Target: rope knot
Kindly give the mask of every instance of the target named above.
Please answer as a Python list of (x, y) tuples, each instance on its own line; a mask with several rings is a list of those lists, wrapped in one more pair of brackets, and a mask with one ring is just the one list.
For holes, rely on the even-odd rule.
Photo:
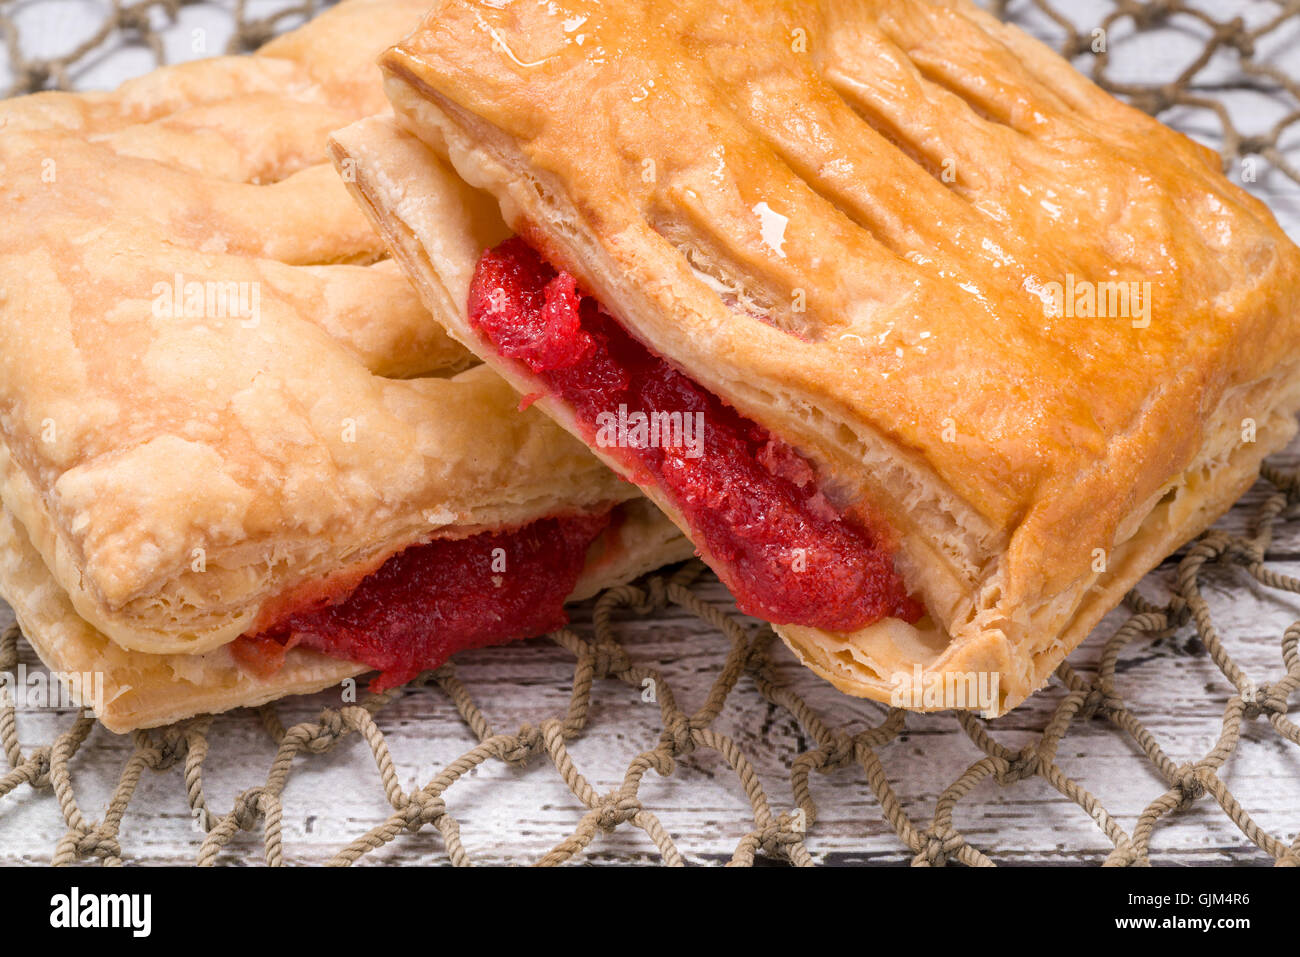
[(1108, 688), (1094, 686), (1088, 692), (1078, 712), (1079, 717), (1084, 720), (1089, 720), (1100, 714), (1104, 715), (1116, 712), (1122, 709), (1122, 701)]
[(503, 743), (498, 750), (498, 757), (509, 764), (517, 766), (522, 765), (534, 754), (540, 751), (543, 745), (543, 738), (540, 729), (525, 723), (519, 728), (512, 741)]
[(612, 832), (621, 824), (631, 819), (641, 808), (641, 804), (635, 797), (628, 795), (623, 795), (616, 791), (598, 799), (592, 809), (598, 812), (596, 823), (604, 832)]
[(592, 645), (594, 678), (599, 679), (607, 678), (612, 674), (626, 671), (631, 667), (631, 663), (624, 649), (615, 643), (602, 641)]
[(136, 745), (143, 751), (149, 767), (153, 770), (161, 771), (170, 768), (185, 756), (188, 751), (189, 740), (176, 727), (167, 728), (159, 742), (146, 744), (148, 739), (143, 732)]
[(16, 89), (30, 92), (37, 92), (46, 88), (49, 82), (52, 72), (51, 66), (46, 62), (39, 60), (33, 60), (21, 66), (16, 79)]
[(966, 842), (951, 826), (940, 828), (931, 828), (923, 835), (925, 839), (924, 844), (913, 860), (914, 866), (945, 866), (948, 861)]
[(793, 829), (793, 817), (789, 814), (783, 814), (780, 818), (763, 826), (758, 833), (759, 845), (765, 855), (775, 858), (788, 860), (790, 856), (790, 848), (803, 840), (803, 835)]
[(1247, 29), (1241, 17), (1237, 17), (1229, 22), (1221, 25), (1216, 32), (1216, 39), (1222, 44), (1235, 48), (1243, 57), (1250, 58), (1254, 56), (1255, 52), (1254, 38)]
[(316, 754), (324, 753), (332, 747), (345, 732), (346, 728), (343, 716), (338, 710), (326, 709), (320, 714), (317, 725), (308, 729), (308, 733), (303, 742), (303, 747), (310, 752)]
[[(1264, 559), (1263, 548), (1257, 543), (1248, 541), (1244, 539), (1234, 538), (1227, 542), (1224, 552), (1225, 557), (1241, 565), (1248, 566), (1261, 564)], [(1258, 152), (1261, 150), (1253, 149), (1248, 152)], [(1243, 147), (1239, 151), (1243, 153), (1247, 152)]]
[(420, 790), (409, 796), (403, 811), (407, 820), (407, 829), (413, 833), (425, 825), (434, 823), (447, 813), (444, 799), (439, 795), (432, 795)]
[(1131, 94), (1131, 100), (1134, 106), (1151, 115), (1155, 116), (1167, 110), (1176, 102), (1178, 95), (1177, 87), (1170, 86), (1161, 86), (1135, 91)]
[(822, 748), (823, 758), (820, 769), (824, 772), (841, 769), (848, 766), (854, 759), (856, 754), (856, 742), (853, 736), (844, 731), (840, 730), (833, 733), (831, 740)]
[(1076, 34), (1065, 39), (1062, 43), (1062, 55), (1065, 59), (1069, 60), (1092, 51), (1092, 38), (1080, 34)]
[(999, 759), (995, 776), (998, 783), (1004, 785), (1015, 783), (1031, 778), (1037, 775), (1041, 768), (1042, 764), (1040, 755), (1030, 746), (1022, 750), (1009, 760)]
[(121, 852), (120, 845), (115, 836), (108, 832), (102, 823), (91, 829), (84, 830), (77, 839), (75, 843), (75, 852), (79, 860), (94, 857), (105, 859), (121, 859)]
[(233, 53), (248, 51), (253, 51), (264, 45), (275, 36), (275, 29), (272, 24), (265, 22), (243, 23), (229, 41), (228, 52)]
[(674, 754), (683, 755), (693, 752), (695, 745), (692, 735), (693, 728), (689, 719), (685, 713), (679, 711), (670, 715), (665, 724), (663, 735), (667, 742), (671, 744)]
[(261, 786), (242, 793), (232, 809), (231, 815), (240, 830), (249, 831), (255, 828), (261, 815), (261, 798), (265, 789)]
[(1237, 142), (1236, 151), (1239, 156), (1245, 156), (1253, 154), (1262, 154), (1273, 145), (1267, 137), (1254, 135), (1242, 135)]
[(1278, 689), (1266, 682), (1255, 687), (1252, 694), (1243, 694), (1243, 720), (1253, 720), (1264, 715), (1285, 715), (1288, 710), (1286, 696)]
[(1185, 597), (1175, 592), (1171, 597), (1164, 611), (1168, 627), (1175, 630), (1186, 624), (1191, 618), (1191, 609)]
[(33, 789), (42, 790), (51, 787), (50, 775), (51, 767), (50, 747), (46, 746), (36, 750), (27, 759), (28, 763), (34, 764), (35, 768), (29, 784)]
[(1175, 770), (1173, 786), (1181, 792), (1180, 807), (1184, 808), (1205, 794), (1205, 786), (1198, 776), (1196, 767), (1191, 765), (1183, 765)]
[(748, 673), (762, 677), (771, 664), (771, 657), (767, 645), (761, 641), (752, 641), (746, 650), (743, 661), (743, 669)]
[(117, 22), (120, 29), (124, 31), (130, 31), (145, 35), (149, 34), (152, 30), (148, 13), (140, 7), (122, 7), (117, 10)]
[(1121, 0), (1120, 7), (1121, 12), (1130, 16), (1138, 28), (1144, 30), (1157, 26), (1167, 19), (1173, 10), (1172, 0)]

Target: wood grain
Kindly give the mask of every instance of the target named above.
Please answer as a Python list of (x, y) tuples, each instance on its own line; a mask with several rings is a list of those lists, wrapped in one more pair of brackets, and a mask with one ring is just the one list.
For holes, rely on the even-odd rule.
[[(522, 770), (492, 762), (453, 787), (446, 798), (472, 854), (486, 863), (536, 860), (575, 827), (582, 810), (548, 762), (540, 760)], [(1172, 758), (1197, 759), (1211, 747), (1231, 688), (1186, 628), (1172, 638), (1127, 650), (1122, 665), (1120, 690)], [(959, 804), (955, 826), (998, 862), (1032, 864), (1103, 860), (1111, 845), (1085, 814), (1039, 779), (1003, 788), (987, 781)], [(389, 813), (368, 748), (354, 736), (330, 754), (303, 760), (285, 792), (287, 861), (320, 862)], [(649, 777), (641, 792), (691, 862), (723, 861), (752, 826), (747, 801), (734, 774), (716, 754), (685, 759), (674, 778)], [(561, 711), (567, 701), (573, 658), (543, 638), (458, 656), (458, 671), (496, 729), (512, 731)], [(886, 823), (862, 773), (852, 768), (813, 779), (820, 816), (806, 842), (816, 861), (833, 863), (904, 863), (911, 857)], [(1060, 766), (1095, 794), (1128, 832), (1145, 806), (1165, 788), (1152, 767), (1128, 738), (1100, 719), (1075, 725), (1060, 748)], [(1300, 616), (1300, 599), (1256, 587), (1243, 575), (1207, 575), (1205, 590), (1230, 652), (1257, 681), (1281, 675), (1280, 633)], [(912, 716), (906, 734), (880, 751), (887, 774), (910, 816), (927, 822), (940, 792), (981, 755), (949, 715)], [(628, 620), (619, 629), (633, 660), (658, 667), (687, 710), (702, 702), (728, 651), (723, 637), (688, 614), (669, 610), (653, 620)], [(1222, 776), (1260, 826), (1289, 838), (1300, 828), (1300, 753), (1261, 723), (1252, 727)], [(572, 747), (574, 761), (600, 792), (616, 788), (630, 759), (654, 744), (660, 730), (658, 709), (620, 682), (598, 682), (589, 729)], [(420, 688), (385, 710), (380, 719), (404, 787), (417, 786), (476, 741), (439, 691)], [(753, 763), (776, 810), (791, 808), (789, 767), (810, 744), (788, 714), (766, 703), (744, 678), (714, 727), (734, 738)], [(201, 839), (188, 814), (180, 768), (145, 775), (121, 832), (128, 858), (141, 864), (191, 861)], [(206, 775), (209, 804), (221, 814), (240, 791), (263, 781), (274, 751), (254, 714), (240, 711), (216, 720)], [(1211, 801), (1203, 800), (1158, 831), (1155, 860), (1166, 863), (1268, 863)], [(53, 797), (24, 788), (0, 801), (0, 863), (45, 863), (64, 829)], [(130, 749), (130, 739), (97, 728), (72, 765), (83, 812), (100, 815)], [(779, 645), (780, 679), (798, 689), (830, 725), (858, 729), (881, 722), (885, 708), (841, 695), (808, 673)], [(991, 726), (999, 742), (1017, 748), (1035, 739), (1064, 691), (1055, 684)], [(625, 828), (597, 840), (585, 861), (651, 862), (658, 858), (644, 834)], [(405, 836), (365, 862), (424, 863), (446, 859), (436, 833)], [(73, 719), (69, 713), (20, 712), (20, 736), (25, 750), (46, 743)], [(1279, 552), (1269, 565), (1287, 574), (1300, 574), (1300, 521), (1279, 524)], [(1114, 612), (1070, 659), (1085, 674), (1125, 612)], [(286, 725), (339, 703), (330, 692), (286, 704)], [(257, 837), (243, 834), (228, 858), (258, 857)], [(732, 606), (724, 589), (711, 579), (700, 592), (718, 605)], [(1242, 527), (1254, 491), (1220, 525)], [(1142, 584), (1153, 593), (1163, 588), (1167, 567)], [(575, 627), (585, 633), (588, 604), (575, 612)], [(1300, 458), (1299, 445), (1279, 460)]]
[[(471, 852), (484, 862), (513, 863), (537, 859), (572, 830), (582, 811), (548, 762), (518, 770), (493, 761), (452, 788), (446, 798)], [(1128, 649), (1121, 665), (1121, 692), (1174, 760), (1193, 760), (1211, 748), (1231, 688), (1186, 628), (1171, 639)], [(1038, 779), (1004, 788), (987, 781), (959, 804), (955, 826), (999, 863), (1040, 864), (1103, 860), (1112, 846), (1085, 814)], [(285, 794), (286, 859), (291, 863), (320, 862), (390, 813), (367, 747), (353, 736), (332, 752), (297, 765)], [(691, 863), (724, 861), (753, 822), (736, 776), (713, 754), (685, 759), (672, 779), (647, 778), (641, 792)], [(567, 701), (573, 659), (544, 639), (459, 656), (459, 672), (498, 730), (512, 730), (558, 712)], [(806, 839), (815, 861), (835, 864), (901, 864), (911, 856), (888, 826), (862, 773), (855, 769), (813, 778), (820, 817)], [(1097, 796), (1127, 832), (1164, 784), (1132, 741), (1102, 720), (1075, 723), (1059, 750), (1059, 765)], [(1281, 675), (1280, 634), (1300, 616), (1300, 599), (1261, 589), (1240, 575), (1207, 575), (1205, 590), (1231, 655), (1259, 682)], [(909, 717), (906, 735), (882, 750), (883, 764), (907, 812), (919, 823), (929, 820), (939, 793), (981, 755), (949, 715)], [(1262, 827), (1290, 839), (1300, 830), (1300, 751), (1257, 722), (1222, 772), (1234, 795)], [(621, 630), (633, 659), (660, 668), (685, 708), (702, 702), (726, 655), (725, 639), (689, 615), (670, 610), (652, 621), (629, 621)], [(590, 728), (571, 748), (579, 768), (600, 792), (617, 787), (632, 756), (655, 743), (659, 730), (657, 708), (620, 683), (602, 681), (595, 690)], [(444, 695), (427, 689), (407, 694), (380, 717), (404, 786), (419, 784), (476, 742)], [(200, 840), (185, 803), (181, 768), (146, 773), (122, 827), (121, 842), (128, 859), (145, 865), (192, 861)], [(789, 766), (810, 744), (789, 715), (767, 704), (744, 678), (714, 726), (734, 738), (753, 761), (775, 809), (790, 808)], [(228, 810), (238, 792), (263, 782), (275, 751), (254, 714), (241, 711), (216, 720), (206, 775), (208, 803), (218, 813)], [(1157, 863), (1268, 863), (1210, 799), (1162, 824), (1152, 845)], [(23, 786), (0, 801), (0, 864), (46, 863), (65, 829), (54, 797)], [(100, 817), (132, 744), (97, 727), (72, 765), (81, 809), (91, 819)], [(800, 690), (829, 724), (857, 729), (881, 722), (885, 708), (842, 696), (807, 673), (779, 646), (780, 677)], [(1034, 741), (1063, 690), (1054, 684), (1012, 714), (991, 723), (994, 737), (1011, 748)], [(583, 861), (651, 862), (658, 858), (645, 835), (625, 827), (595, 842)], [(363, 863), (426, 863), (446, 860), (438, 835), (429, 831), (400, 838)], [(1300, 187), (1273, 175), (1254, 185), (1293, 237), (1300, 237)], [(20, 712), (18, 725), (24, 750), (47, 744), (73, 720), (68, 712)], [(1277, 571), (1300, 576), (1300, 520), (1279, 523), (1268, 561)], [(1139, 57), (1136, 83), (1159, 73), (1197, 45), (1166, 40)], [(1070, 660), (1085, 673), (1126, 613), (1112, 613)], [(325, 693), (285, 704), (283, 721), (305, 720), (339, 701)], [(1218, 525), (1241, 533), (1263, 493), (1258, 485)], [(1264, 130), (1276, 119), (1269, 109), (1244, 100), (1231, 103), (1235, 116)], [(1111, 5), (1088, 0), (1069, 10), (1076, 24), (1092, 22)], [(240, 835), (226, 859), (258, 859), (257, 835)], [(1174, 564), (1170, 559), (1141, 585), (1147, 593), (1159, 594)], [(1191, 120), (1186, 131), (1214, 145), (1212, 126)], [(1283, 466), (1300, 465), (1300, 443), (1273, 459)], [(731, 602), (716, 581), (702, 592), (721, 606)], [(1296, 73), (1300, 44), (1292, 45), (1280, 64)], [(102, 64), (94, 84), (108, 88), (125, 77), (104, 75)], [(13, 619), (0, 603), (0, 628)], [(579, 630), (589, 605), (575, 616)], [(1051, 23), (1036, 24), (1050, 37)]]

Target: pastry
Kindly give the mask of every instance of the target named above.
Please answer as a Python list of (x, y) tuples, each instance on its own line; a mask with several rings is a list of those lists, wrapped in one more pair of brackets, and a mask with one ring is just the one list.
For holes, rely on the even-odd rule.
[[(1215, 519), (1251, 484), (1262, 458), (1293, 436), (1300, 399), (1300, 254), (1263, 205), (1225, 180), (1214, 153), (1103, 93), (1047, 48), (963, 0), (819, 2), (708, 0), (531, 3), (439, 0), (416, 31), (380, 58), (397, 122), (474, 186), (493, 194), (516, 235), (480, 260), (465, 308), (449, 315), (452, 334), (650, 497), (684, 530), (747, 611), (770, 621), (805, 664), (848, 693), (924, 707), (961, 704), (948, 693), (917, 703), (915, 688), (968, 689), (973, 675), (996, 678), (996, 695), (980, 707), (999, 715), (1029, 696), (1148, 569)], [(421, 160), (410, 150), (372, 156), (373, 203), (386, 235), (437, 244), (420, 203)], [(421, 264), (394, 250), (420, 283)], [(701, 420), (703, 441), (686, 435)]]
[[(519, 411), (517, 395), (433, 322), (327, 163), (327, 132), (380, 108), (384, 101), (374, 56), (417, 21), (423, 3), (349, 0), (252, 56), (219, 58), (159, 70), (109, 93), (37, 95), (0, 103), (0, 588), (45, 664), (58, 673), (103, 675), (99, 718), (117, 732), (311, 690), (375, 669), (378, 689), (402, 682), (457, 648), (540, 634), (563, 622), (563, 603), (690, 554), (690, 545), (646, 501), (537, 410)], [(441, 207), (439, 244), (462, 299), (480, 250), (507, 234), (493, 204), (462, 185)]]

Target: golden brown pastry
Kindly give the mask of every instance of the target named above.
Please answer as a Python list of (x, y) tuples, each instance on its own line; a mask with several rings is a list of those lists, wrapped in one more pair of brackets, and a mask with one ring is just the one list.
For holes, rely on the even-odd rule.
[[(961, 0), (530, 2), (440, 0), (415, 32), (381, 58), (399, 123), (497, 201), (519, 236), (485, 256), (452, 333), (661, 506), (689, 536), (748, 611), (771, 620), (803, 662), (847, 692), (889, 701), (908, 683), (951, 688), (974, 675), (997, 676), (996, 714), (1029, 696), (1145, 571), (1223, 512), (1297, 428), (1300, 255), (1264, 206), (1227, 182), (1213, 153), (1104, 94), (1044, 46)], [(378, 160), (379, 218), (429, 244), (419, 212), (418, 161), (407, 152)], [(665, 447), (637, 416), (703, 415), (704, 445)]]
[[(417, 20), (423, 3), (350, 0), (251, 57), (219, 58), (156, 71), (109, 94), (43, 94), (0, 103), (0, 588), (45, 663), (58, 672), (104, 674), (103, 722), (118, 731), (316, 689), (377, 667), (384, 687), (405, 679), (457, 643), (478, 644), (547, 631), (562, 604), (691, 553), (677, 530), (574, 440), (535, 410), (519, 412), (517, 395), (433, 322), (327, 163), (326, 134), (384, 104), (374, 56)], [(506, 233), (493, 204), (462, 186), (437, 211), (450, 282), (468, 282), (480, 250)], [(400, 621), (381, 641), (367, 629), (383, 616)], [(415, 633), (420, 651), (390, 646)], [(482, 602), (456, 590), (481, 590)]]

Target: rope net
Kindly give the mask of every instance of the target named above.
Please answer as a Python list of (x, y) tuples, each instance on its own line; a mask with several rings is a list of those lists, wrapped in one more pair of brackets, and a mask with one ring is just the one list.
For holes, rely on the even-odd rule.
[[(819, 811), (813, 792), (813, 774), (864, 777), (879, 815), (916, 865), (990, 865), (1009, 848), (968, 838), (953, 820), (958, 803), (986, 780), (1011, 790), (1040, 779), (1087, 815), (1110, 847), (1106, 865), (1141, 865), (1162, 860), (1152, 843), (1161, 824), (1197, 805), (1218, 808), (1265, 861), (1300, 866), (1300, 826), (1290, 805), (1292, 838), (1260, 826), (1225, 783), (1228, 760), (1253, 749), (1300, 747), (1300, 727), (1288, 718), (1289, 698), (1300, 685), (1300, 621), (1276, 638), (1283, 674), (1254, 678), (1230, 653), (1204, 594), (1208, 578), (1227, 575), (1239, 589), (1251, 580), (1266, 590), (1300, 594), (1300, 581), (1269, 566), (1274, 532), (1300, 516), (1300, 471), (1265, 466), (1252, 496), (1260, 499), (1248, 528), (1240, 535), (1212, 528), (1180, 553), (1163, 604), (1133, 592), (1124, 601), (1130, 617), (1103, 643), (1087, 643), (1053, 677), (1054, 706), (1035, 708), (1032, 741), (1016, 749), (998, 741), (1008, 719), (990, 722), (964, 711), (940, 717), (948, 735), (964, 735), (980, 755), (939, 793), (928, 818), (901, 798), (881, 756), (900, 747), (915, 716), (865, 703), (848, 726), (817, 709), (778, 666), (789, 657), (772, 631), (700, 596), (711, 575), (697, 562), (604, 593), (590, 605), (590, 624), (547, 636), (574, 660), (568, 704), (542, 720), (506, 731), (494, 727), (453, 662), (401, 688), (322, 712), (315, 720), (283, 726), (284, 702), (258, 708), (270, 763), (264, 783), (241, 791), (227, 810), (214, 809), (208, 799), (210, 745), (237, 714), (202, 717), (134, 734), (114, 790), (97, 820), (82, 812), (73, 761), (79, 750), (119, 742), (81, 712), (50, 744), (24, 749), (19, 742), (20, 714), (10, 696), (0, 698), (0, 739), (10, 770), (0, 778), (0, 800), (24, 788), (56, 801), (67, 829), (52, 853), (53, 863), (130, 861), (119, 836), (144, 772), (180, 774), (196, 827), (194, 857), (201, 866), (262, 856), (271, 866), (285, 862), (284, 791), (291, 777), (353, 735), (364, 739), (392, 813), (338, 850), (329, 863), (343, 866), (418, 831), (437, 831), (442, 849), (431, 857), (460, 865), (474, 862), (445, 796), (488, 762), (551, 768), (583, 808), (575, 825), (534, 863), (554, 865), (579, 857), (599, 835), (630, 827), (644, 832), (664, 864), (681, 865), (692, 835), (672, 834), (642, 795), (647, 774), (672, 777), (685, 758), (713, 751), (729, 768), (750, 806), (752, 820), (729, 860), (746, 866), (761, 858), (811, 865)], [(1297, 184), (1296, 150), (1281, 145), (1300, 118), (1300, 81), (1256, 57), (1265, 41), (1300, 26), (1300, 0), (1268, 0), (1256, 24), (1216, 17), (1179, 0), (1103, 2), (1096, 26), (1077, 27), (1052, 0), (998, 1), (995, 13), (1057, 35), (1060, 48), (1101, 85), (1155, 114), (1189, 109), (1214, 119), (1229, 172), (1257, 156)], [(1140, 717), (1150, 706), (1121, 694), (1116, 675), (1149, 643), (1190, 631), (1233, 690), (1219, 716), (1209, 695), (1192, 705), (1219, 724), (1213, 743), (1198, 759), (1179, 763), (1168, 752), (1188, 750), (1187, 740), (1161, 743)], [(144, 47), (164, 62), (162, 31), (191, 0), (116, 0), (102, 26), (64, 56), (26, 59), (12, 4), (0, 14), (15, 93), (75, 85), (77, 66), (117, 43)], [(1084, 727), (1104, 726), (1147, 760), (1161, 783), (1129, 830), (1056, 760), (1065, 740)], [(726, 640), (729, 650), (700, 707), (687, 711), (661, 669), (641, 661), (627, 637), (639, 619), (653, 623), (669, 610), (693, 616)], [(402, 696), (444, 694), (479, 743), (439, 768), (420, 786), (403, 787), (383, 727), (386, 710)], [(658, 706), (658, 740), (628, 764), (620, 784), (602, 792), (583, 772), (570, 746), (604, 718), (592, 695), (602, 682), (619, 682)], [(717, 727), (725, 706), (757, 714), (755, 694), (796, 724), (805, 747), (787, 765), (789, 810), (777, 809), (746, 748)], [(1117, 58), (1097, 38), (1124, 31), (1135, 37), (1171, 29), (1191, 30), (1203, 49), (1163, 85), (1133, 84), (1116, 75)], [(311, 0), (253, 19), (239, 0), (230, 9), (230, 52), (250, 49), (317, 10)], [(1230, 89), (1214, 77), (1226, 52), (1236, 60), (1235, 88), (1271, 98), (1282, 116), (1263, 133), (1239, 130), (1226, 104)], [(13, 625), (0, 634), (0, 669), (13, 674), (19, 665), (21, 632)], [(511, 647), (511, 654), (537, 654), (533, 643)], [(863, 713), (884, 718), (857, 731)], [(244, 831), (260, 833), (260, 843), (235, 839)]]

